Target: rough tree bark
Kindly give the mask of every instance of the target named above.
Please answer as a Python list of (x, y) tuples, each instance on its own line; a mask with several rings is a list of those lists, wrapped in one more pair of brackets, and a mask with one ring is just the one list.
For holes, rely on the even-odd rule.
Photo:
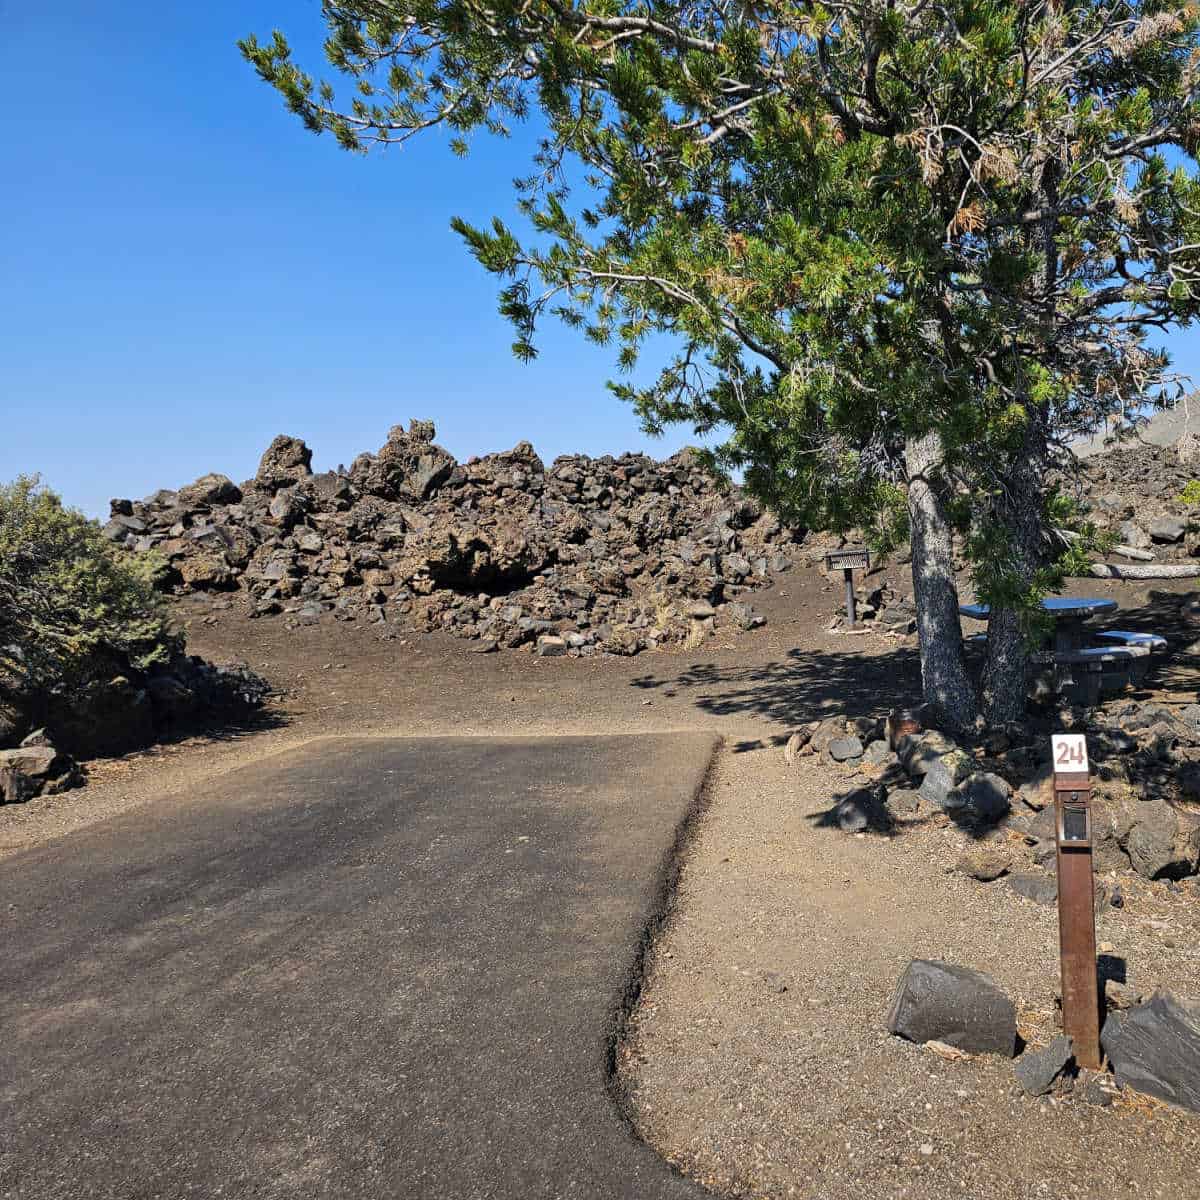
[(979, 704), (964, 660), (958, 595), (954, 577), (951, 531), (945, 515), (938, 472), (942, 457), (940, 437), (934, 432), (909, 440), (906, 446), (912, 575), (917, 618), (924, 701), (936, 706), (949, 724), (962, 730), (976, 720)]
[[(1047, 411), (1032, 404), (1021, 448), (1003, 479), (995, 504), (995, 515), (1009, 533), (1012, 560), (1009, 568), (1025, 585), (1031, 584), (1046, 555), (1043, 498), (1047, 459)], [(1019, 612), (994, 606), (989, 622), (987, 660), (983, 678), (982, 695), (983, 716), (990, 725), (1021, 721), (1025, 715), (1031, 671), (1031, 648)]]

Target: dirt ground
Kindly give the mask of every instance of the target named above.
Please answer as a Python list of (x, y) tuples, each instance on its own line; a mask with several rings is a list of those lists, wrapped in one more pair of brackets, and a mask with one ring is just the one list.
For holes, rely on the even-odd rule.
[[(1017, 1002), (1022, 1035), (1035, 1047), (1055, 1034), (1056, 911), (1017, 898), (1002, 881), (983, 885), (950, 872), (965, 835), (934, 819), (905, 824), (895, 836), (846, 835), (820, 821), (843, 780), (811, 758), (786, 765), (781, 746), (795, 726), (830, 712), (879, 713), (919, 695), (915, 647), (880, 635), (827, 633), (842, 586), (802, 569), (752, 600), (769, 625), (751, 634), (720, 635), (697, 649), (602, 660), (537, 659), (523, 653), (474, 654), (469, 644), (436, 634), (382, 640), (371, 626), (328, 622), (289, 630), (279, 618), (254, 621), (196, 600), (179, 606), (193, 651), (220, 660), (240, 657), (283, 692), (268, 721), (90, 765), (85, 790), (0, 809), (0, 857), (140, 804), (168, 804), (187, 784), (320, 736), (647, 731), (712, 728), (726, 739), (709, 786), (709, 805), (693, 836), (671, 917), (655, 946), (620, 1068), (640, 1133), (674, 1164), (715, 1190), (746, 1196), (797, 1197), (1176, 1197), (1194, 1191), (1200, 1154), (1200, 1119), (1126, 1096), (1106, 1110), (1063, 1099), (1030, 1100), (1015, 1092), (1011, 1063), (985, 1057), (954, 1063), (887, 1035), (882, 1025), (895, 982), (911, 957), (941, 958), (990, 972)], [(1125, 907), (1104, 909), (1097, 934), (1134, 984), (1147, 990), (1159, 981), (1200, 997), (1200, 895), (1194, 885), (1141, 884), (1124, 875)], [(1080, 580), (1072, 592), (1118, 598), (1122, 627), (1155, 628), (1167, 604), (1143, 585)], [(1197, 675), (1175, 662), (1156, 679), (1169, 700), (1195, 700)]]

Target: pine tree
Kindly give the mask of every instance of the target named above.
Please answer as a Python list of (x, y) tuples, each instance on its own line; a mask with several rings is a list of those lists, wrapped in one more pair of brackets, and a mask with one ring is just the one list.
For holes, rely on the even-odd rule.
[(479, 262), (503, 279), (499, 305), (516, 329), (515, 353), (532, 358), (538, 321), (552, 315), (613, 350), (626, 371), (651, 336), (670, 335), (679, 351), (648, 388), (611, 384), (654, 432), (675, 421), (729, 436), (710, 456), (715, 469), (743, 471), (748, 486), (786, 518), (838, 529), (866, 526), (880, 547), (910, 537), (925, 695), (959, 725), (973, 721), (981, 703), (963, 664), (951, 534), (964, 534), (977, 595), (994, 606), (981, 704), (989, 721), (1013, 720), (1023, 711), (1031, 628), (1041, 596), (1060, 584), (1065, 563), (1047, 534), (1054, 525), (1080, 524), (1069, 496), (1047, 482), (1069, 439), (1106, 419), (1176, 395), (1183, 385), (1153, 338), (1200, 313), (1200, 44), (1195, 4), (1078, 0), (862, 0), (856, 3), (673, 3), (651, 0), (326, 0), (327, 57), (352, 96), (296, 67), (285, 36), (241, 42), (243, 53), (309, 127), (358, 152), (446, 125), (460, 155), (478, 130), (504, 137), (515, 120), (538, 119), (546, 131), (518, 197), (533, 234), (523, 240), (498, 220), (488, 230), (454, 222)]

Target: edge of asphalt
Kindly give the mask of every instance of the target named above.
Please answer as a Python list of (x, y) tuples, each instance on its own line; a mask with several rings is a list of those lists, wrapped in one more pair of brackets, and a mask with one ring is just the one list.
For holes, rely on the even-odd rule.
[[(651, 1151), (673, 1175), (715, 1196), (662, 1155), (639, 1134), (629, 1089), (622, 1083), (617, 1059), (645, 985), (649, 955), (673, 915), (681, 874), (699, 822), (710, 806), (714, 767), (726, 741), (722, 735), (711, 733), (703, 762), (697, 767), (690, 798), (676, 826), (670, 845), (663, 851), (648, 889), (648, 901), (639, 935), (631, 948), (603, 1033), (605, 1043), (603, 1088), (628, 1136)], [(387, 740), (401, 737), (407, 740), (434, 739), (446, 735), (424, 732), (418, 734), (373, 731), (353, 734), (315, 734), (266, 749), (264, 753), (223, 766), (206, 777), (216, 780), (250, 766), (266, 763), (275, 758), (296, 753), (317, 743), (367, 739)], [(188, 791), (195, 781), (185, 778), (172, 781), (136, 807), (172, 799)], [(645, 731), (627, 731), (603, 735), (636, 738), (647, 734), (696, 736), (699, 730), (685, 728)], [(474, 734), (482, 741), (510, 736), (549, 741), (581, 734)], [(80, 829), (68, 829), (40, 844), (52, 844), (72, 836)], [(98, 824), (121, 814), (101, 817)]]
[(677, 825), (672, 843), (662, 855), (651, 888), (649, 905), (640, 935), (624, 977), (624, 983), (610, 1018), (606, 1040), (604, 1088), (629, 1136), (652, 1151), (673, 1175), (712, 1195), (717, 1195), (685, 1174), (643, 1138), (637, 1126), (632, 1099), (620, 1075), (617, 1058), (645, 984), (649, 954), (673, 915), (679, 882), (697, 826), (709, 807), (712, 797), (711, 788), (716, 760), (725, 743), (723, 736), (714, 735), (703, 768), (699, 774), (686, 810)]

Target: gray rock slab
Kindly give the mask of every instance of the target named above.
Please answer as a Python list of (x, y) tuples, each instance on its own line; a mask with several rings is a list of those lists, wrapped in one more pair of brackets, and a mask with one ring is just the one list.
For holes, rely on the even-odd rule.
[(1181, 998), (1166, 990), (1159, 990), (1145, 1003), (1127, 1011), (1110, 1014), (1103, 1028), (1102, 1045), (1112, 1064), (1118, 1083), (1181, 1107), (1200, 1112), (1200, 1001)]
[(715, 742), (709, 735), (532, 738), (330, 739), (209, 780), (202, 786), (12, 857), (4, 865), (5, 937), (0, 963), (1, 1126), (0, 1195), (54, 1200), (210, 1197), (529, 1197), (700, 1198), (702, 1189), (682, 1179), (631, 1133), (611, 1093), (608, 1068), (647, 924), (663, 906), (681, 825), (693, 811)]
[(987, 974), (970, 969), (938, 961), (913, 960), (900, 979), (887, 1020), (888, 1031), (921, 1044), (935, 1039), (971, 1053), (993, 1053), (1011, 1058), (1016, 1050), (1016, 1015), (1013, 1003)]

